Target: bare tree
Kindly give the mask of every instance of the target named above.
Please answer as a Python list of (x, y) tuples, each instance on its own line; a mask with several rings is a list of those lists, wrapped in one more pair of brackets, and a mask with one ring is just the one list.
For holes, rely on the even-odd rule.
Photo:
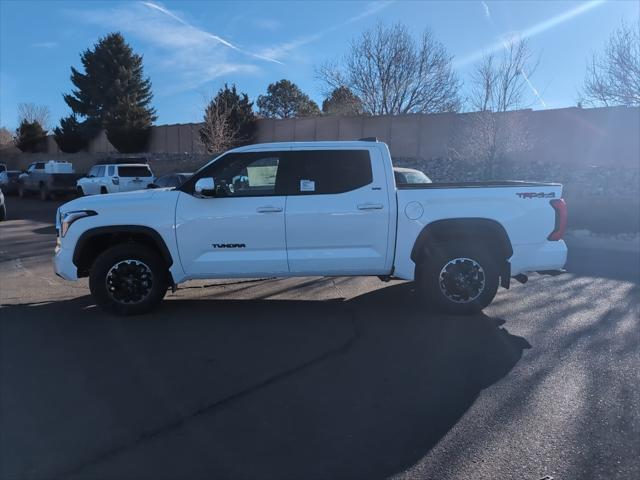
[(450, 149), (455, 159), (466, 161), (480, 166), (479, 170), (483, 180), (503, 179), (506, 175), (506, 163), (511, 156), (528, 151), (532, 148), (533, 142), (526, 121), (526, 111), (499, 112), (481, 111), (464, 114), (460, 121), (460, 126), (456, 129), (458, 133), (454, 140), (454, 145)]
[(380, 22), (376, 27), (364, 32), (361, 37), (352, 42), (350, 50), (339, 64), (326, 64), (317, 71), (317, 77), (325, 83), (327, 92), (340, 87), (347, 87), (360, 98), (366, 112), (372, 114), (436, 113), (458, 111), (461, 107), (459, 97), (460, 83), (453, 69), (451, 59), (443, 45), (434, 38), (430, 31), (425, 31), (418, 43), (412, 36), (404, 25), (398, 24), (387, 28)]
[(50, 111), (48, 107), (44, 105), (37, 105), (33, 103), (20, 103), (18, 106), (18, 123), (20, 124), (24, 122), (31, 123), (37, 123), (42, 127), (45, 132), (49, 129), (50, 119)]
[(481, 111), (503, 112), (529, 106), (525, 101), (529, 80), (536, 70), (538, 62), (534, 60), (526, 40), (520, 40), (507, 42), (500, 58), (491, 53), (484, 57), (474, 70), (471, 81), (472, 85), (471, 95), (469, 101), (470, 105), (474, 110)]
[(240, 127), (237, 122), (232, 122), (232, 110), (222, 103), (214, 100), (210, 101), (206, 109), (206, 114), (202, 125), (200, 129), (200, 140), (208, 153), (218, 153), (223, 152), (234, 146), (240, 133)]
[(485, 56), (476, 67), (472, 76), (472, 86), (469, 104), (476, 112), (467, 114), (461, 121), (460, 132), (453, 149), (459, 158), (476, 162), (480, 162), (483, 179), (488, 180), (504, 176), (505, 162), (510, 155), (530, 149), (532, 143), (523, 112), (508, 112), (526, 106), (525, 101), (530, 76), (534, 74), (537, 64), (525, 40), (507, 42), (501, 56), (489, 55)]
[(14, 144), (14, 137), (12, 133), (6, 128), (4, 127), (0, 127), (0, 148), (10, 146)]
[(615, 105), (636, 106), (640, 105), (640, 18), (638, 24), (630, 26), (624, 23), (611, 35), (602, 53), (593, 55), (587, 69), (583, 93), (584, 101), (592, 105)]

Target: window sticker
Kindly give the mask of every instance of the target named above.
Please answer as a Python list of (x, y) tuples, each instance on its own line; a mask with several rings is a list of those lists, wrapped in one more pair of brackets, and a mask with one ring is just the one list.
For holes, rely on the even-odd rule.
[(300, 191), (303, 192), (311, 192), (315, 191), (315, 181), (312, 180), (302, 179), (300, 181)]

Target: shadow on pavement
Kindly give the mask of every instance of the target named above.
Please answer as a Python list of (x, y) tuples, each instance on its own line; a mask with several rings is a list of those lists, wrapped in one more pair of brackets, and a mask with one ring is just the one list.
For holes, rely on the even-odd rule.
[(109, 317), (93, 307), (89, 297), (54, 303), (6, 306), (0, 311), (3, 335), (2, 390), (2, 477), (65, 476), (89, 478), (381, 478), (404, 471), (425, 455), (449, 431), (474, 402), (481, 390), (503, 378), (521, 358), (523, 350), (531, 347), (525, 339), (509, 334), (501, 320), (481, 315), (473, 317), (441, 317), (418, 308), (408, 283), (370, 292), (349, 301), (237, 300), (168, 300), (156, 314), (133, 318)]

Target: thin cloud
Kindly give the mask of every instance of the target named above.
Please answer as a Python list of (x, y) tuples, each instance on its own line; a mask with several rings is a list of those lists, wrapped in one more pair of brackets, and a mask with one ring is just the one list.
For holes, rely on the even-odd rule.
[(150, 72), (159, 71), (163, 74), (156, 90), (161, 94), (170, 94), (195, 89), (215, 79), (235, 74), (256, 74), (261, 70), (255, 63), (246, 61), (249, 55), (234, 45), (218, 36), (195, 27), (175, 13), (158, 4), (149, 1), (129, 4), (120, 4), (111, 8), (69, 11), (68, 13), (83, 22), (110, 29), (118, 30), (143, 42), (145, 46), (145, 63)]
[(546, 108), (547, 104), (543, 99), (524, 71), (520, 71), (520, 73), (529, 87), (533, 94), (538, 100), (540, 103), (542, 107)]
[(40, 48), (49, 49), (56, 48), (59, 46), (58, 42), (50, 41), (45, 41), (43, 42), (37, 42), (32, 44), (32, 47), (36, 48)]
[[(594, 0), (594, 1), (581, 4), (571, 9), (529, 27), (521, 32), (517, 32), (509, 35), (509, 41), (515, 41), (536, 36), (547, 31), (591, 10), (604, 4), (605, 0)], [(501, 40), (462, 57), (454, 62), (454, 66), (458, 68), (480, 60), (484, 56), (504, 48), (505, 40)]]
[(153, 2), (143, 1), (142, 4), (150, 8), (158, 11), (172, 19), (187, 27), (187, 28), (195, 30), (201, 34), (239, 52), (267, 61), (277, 63), (282, 63), (277, 60), (270, 57), (249, 52), (242, 49), (217, 35), (211, 33), (197, 28), (166, 8)]
[(487, 19), (491, 20), (491, 13), (488, 4), (483, 0), (480, 2), (483, 8), (485, 15)]
[(305, 36), (270, 47), (265, 48), (260, 51), (261, 55), (276, 59), (282, 59), (286, 57), (298, 48), (305, 45), (319, 40), (328, 34), (339, 29), (368, 17), (372, 16), (386, 8), (395, 2), (395, 0), (388, 0), (384, 1), (379, 1), (368, 4), (364, 11), (344, 21), (333, 26)]

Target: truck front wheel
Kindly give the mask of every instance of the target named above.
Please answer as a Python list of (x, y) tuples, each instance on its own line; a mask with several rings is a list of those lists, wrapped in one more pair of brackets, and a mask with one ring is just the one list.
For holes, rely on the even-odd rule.
[(120, 315), (134, 315), (147, 313), (159, 305), (167, 291), (168, 285), (168, 273), (166, 265), (158, 254), (148, 248), (133, 242), (129, 242), (114, 246), (105, 251), (98, 256), (90, 269), (89, 280), (90, 290), (97, 304), (106, 311)]
[(499, 283), (499, 275), (496, 260), (492, 254), (482, 247), (461, 243), (440, 244), (432, 246), (417, 265), (416, 270), (416, 283), (420, 292), (426, 299), (430, 306), (442, 311), (455, 314), (472, 314), (480, 311), (491, 303), (496, 294)]

